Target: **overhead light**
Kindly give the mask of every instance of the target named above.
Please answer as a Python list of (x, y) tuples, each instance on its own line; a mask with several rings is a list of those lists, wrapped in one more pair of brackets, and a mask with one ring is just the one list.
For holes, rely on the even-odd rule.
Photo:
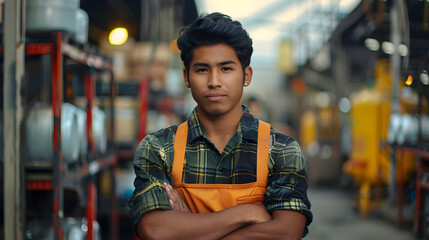
[(391, 55), (392, 54), (395, 52), (395, 48), (393, 43), (385, 41), (384, 41), (381, 46), (384, 53)]
[(374, 51), (378, 51), (380, 47), (380, 46), (379, 42), (375, 39), (371, 38), (367, 38), (366, 40), (365, 38), (365, 45), (369, 50)]
[(405, 82), (406, 85), (409, 86), (413, 83), (413, 78), (410, 74), (407, 78), (407, 80)]
[(400, 44), (398, 47), (398, 51), (400, 55), (404, 57), (408, 55), (408, 47), (404, 44)]
[(112, 30), (109, 35), (109, 41), (111, 45), (121, 45), (125, 43), (127, 41), (128, 37), (128, 32), (126, 28), (116, 28)]
[(423, 83), (421, 84), (428, 85), (429, 85), (429, 76), (427, 71), (425, 70), (424, 69), (420, 75), (420, 81)]
[[(391, 55), (392, 54), (395, 52), (395, 47), (393, 43), (386, 41), (384, 42), (383, 42), (381, 46), (384, 53)], [(408, 47), (404, 44), (400, 44), (398, 47), (398, 52), (400, 56), (404, 57), (408, 55)]]

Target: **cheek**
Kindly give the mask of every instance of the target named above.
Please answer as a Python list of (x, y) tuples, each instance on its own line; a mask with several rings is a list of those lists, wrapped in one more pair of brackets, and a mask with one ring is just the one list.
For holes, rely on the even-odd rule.
[(202, 98), (197, 94), (201, 91), (199, 91), (192, 87), (191, 89), (191, 93), (194, 100), (198, 103), (200, 98)]
[(244, 84), (242, 80), (242, 77), (240, 76), (238, 77), (233, 78), (235, 79), (229, 79), (229, 87), (230, 89), (234, 89), (235, 92), (239, 92), (238, 93), (243, 91), (243, 88)]
[(188, 75), (188, 81), (190, 82), (191, 86), (201, 87), (201, 86), (204, 81), (204, 80), (203, 76), (196, 74), (192, 74), (192, 73)]
[(195, 91), (196, 93), (201, 92), (201, 90), (205, 87), (204, 84), (205, 84), (203, 80), (204, 79), (194, 78), (196, 77), (192, 78), (191, 76), (190, 81), (191, 91)]

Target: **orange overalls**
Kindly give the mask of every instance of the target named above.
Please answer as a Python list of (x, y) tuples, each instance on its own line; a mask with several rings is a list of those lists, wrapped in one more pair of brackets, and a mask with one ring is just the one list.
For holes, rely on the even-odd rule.
[(188, 126), (187, 121), (178, 126), (174, 144), (174, 158), (172, 172), (173, 186), (192, 212), (197, 213), (202, 213), (215, 212), (241, 204), (246, 203), (262, 203), (267, 186), (269, 149), (270, 129), (270, 125), (262, 121), (259, 121), (257, 151), (257, 181), (243, 184), (190, 184), (182, 182), (183, 170), (188, 131)]

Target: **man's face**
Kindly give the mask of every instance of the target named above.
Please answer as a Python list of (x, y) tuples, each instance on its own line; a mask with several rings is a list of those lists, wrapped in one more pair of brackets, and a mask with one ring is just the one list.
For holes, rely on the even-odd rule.
[(252, 75), (252, 70), (249, 65), (243, 72), (242, 66), (233, 47), (226, 44), (214, 44), (216, 45), (198, 46), (193, 51), (193, 56), (190, 63), (189, 74), (184, 70), (185, 83), (191, 90), (194, 99), (198, 105), (198, 113), (210, 117), (219, 117), (231, 113), (241, 115), (241, 99), (243, 92), (243, 88), (244, 82), (250, 83)]

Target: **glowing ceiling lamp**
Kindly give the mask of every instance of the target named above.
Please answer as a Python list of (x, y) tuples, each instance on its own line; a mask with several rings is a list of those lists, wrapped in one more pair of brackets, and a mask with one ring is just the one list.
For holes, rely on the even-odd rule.
[(116, 28), (112, 30), (109, 35), (109, 41), (111, 45), (121, 45), (125, 43), (127, 41), (128, 37), (128, 32), (126, 28)]
[(423, 85), (429, 85), (429, 76), (428, 71), (425, 70), (424, 69), (420, 75), (420, 79)]
[(405, 83), (408, 87), (409, 86), (413, 83), (413, 77), (410, 75), (409, 75), (406, 80)]
[(371, 38), (367, 38), (364, 43), (365, 43), (365, 45), (369, 50), (374, 51), (378, 51), (380, 47), (380, 46), (379, 42), (375, 39)]

